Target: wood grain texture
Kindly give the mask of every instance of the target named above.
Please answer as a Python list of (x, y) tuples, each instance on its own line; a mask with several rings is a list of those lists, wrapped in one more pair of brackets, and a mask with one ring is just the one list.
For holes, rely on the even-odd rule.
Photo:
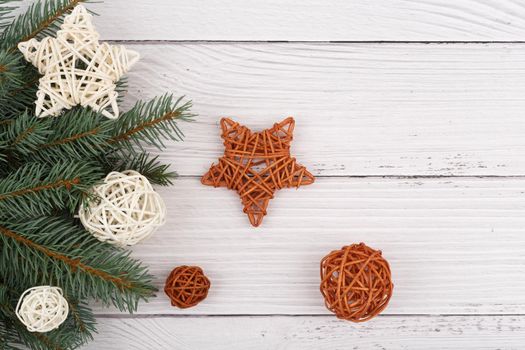
[(525, 317), (507, 316), (466, 316), (454, 317), (432, 316), (415, 316), (411, 317), (381, 317), (364, 324), (353, 324), (328, 317), (229, 317), (195, 318), (99, 319), (100, 334), (96, 335), (96, 340), (85, 349), (114, 350), (117, 343), (121, 349), (191, 350), (200, 349), (229, 350), (233, 349), (304, 350), (328, 349), (332, 350), (363, 349), (388, 349), (465, 350), (522, 349), (525, 329)]
[(513, 0), (340, 0), (327, 2), (322, 0), (273, 0), (269, 1), (239, 0), (174, 1), (170, 0), (131, 2), (124, 0), (114, 0), (98, 4), (91, 4), (90, 8), (104, 16), (105, 20), (98, 21), (97, 26), (105, 38), (116, 40), (240, 40), (363, 41), (522, 41), (525, 36), (525, 3)]
[(223, 150), (218, 123), (221, 116), (233, 117), (256, 130), (265, 128), (291, 114), (297, 121), (292, 153), (316, 175), (331, 176), (358, 175), (525, 175), (525, 144), (522, 139), (525, 132), (525, 44), (474, 45), (372, 44), (200, 44), (130, 45), (144, 56), (130, 74), (128, 106), (137, 99), (150, 97), (167, 91), (186, 95), (195, 102), (193, 111), (199, 115), (195, 124), (182, 125), (187, 136), (186, 141), (176, 145), (170, 144), (164, 156), (181, 175), (202, 175)]
[[(160, 290), (169, 271), (178, 264), (201, 265), (212, 281), (210, 296), (195, 308), (182, 311), (172, 308), (163, 293), (139, 309), (138, 318), (129, 318), (110, 309), (97, 308), (100, 335), (87, 349), (367, 349), (523, 349), (525, 322), (525, 142), (525, 43), (525, 12), (525, 3), (517, 0), (358, 0), (336, 1), (307, 0), (259, 1), (249, 0), (141, 1), (112, 0), (87, 6), (102, 15), (94, 20), (103, 40), (123, 41), (144, 56), (130, 73), (130, 90), (125, 105), (168, 91), (194, 99), (197, 122), (181, 125), (188, 137), (184, 143), (170, 144), (162, 158), (183, 176), (172, 188), (161, 190), (169, 211), (168, 224), (144, 243), (135, 247), (133, 255), (149, 265)], [(251, 228), (235, 193), (201, 186), (197, 179), (222, 152), (218, 123), (220, 116), (232, 116), (256, 130), (264, 128), (290, 114), (298, 121), (292, 153), (320, 178), (312, 187), (278, 192), (261, 229)], [(383, 315), (366, 324), (354, 325), (328, 315), (318, 290), (319, 260), (331, 250), (360, 240), (381, 250), (392, 266), (395, 287), (393, 299)], [(211, 43), (207, 41), (344, 41), (369, 43)], [(417, 44), (400, 42), (470, 42), (451, 44)], [(429, 176), (468, 176), (459, 178), (425, 178)], [(508, 42), (478, 44), (471, 41)]]
[[(171, 307), (163, 291), (148, 304), (142, 303), (138, 314), (200, 314), (205, 315), (294, 314), (328, 314), (319, 291), (319, 261), (325, 254), (346, 244), (363, 241), (372, 247), (383, 251), (383, 255), (391, 264), (395, 292), (385, 314), (512, 314), (525, 313), (525, 253), (525, 193), (522, 179), (388, 179), (320, 178), (315, 184), (296, 190), (281, 190), (269, 205), (269, 213), (261, 227), (257, 229), (251, 227), (235, 192), (201, 185), (198, 178), (178, 179), (173, 188), (161, 190), (161, 194), (167, 203), (169, 216), (167, 224), (151, 238), (134, 248), (134, 255), (147, 263), (157, 278), (155, 283), (161, 289), (169, 272), (173, 267), (184, 264), (201, 266), (212, 284), (208, 298), (195, 308), (182, 310)], [(114, 313), (112, 309), (98, 309), (98, 314)]]

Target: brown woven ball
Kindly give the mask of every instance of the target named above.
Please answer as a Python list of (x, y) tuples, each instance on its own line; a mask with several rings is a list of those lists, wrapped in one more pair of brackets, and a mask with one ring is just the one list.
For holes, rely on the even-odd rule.
[(186, 308), (193, 307), (206, 298), (211, 284), (208, 278), (204, 274), (201, 268), (196, 266), (179, 266), (172, 270), (166, 281), (164, 291), (171, 301), (171, 305), (181, 308)]
[(321, 262), (321, 281), (320, 290), (324, 297), (326, 307), (339, 318), (355, 322), (363, 322), (369, 320), (377, 315), (385, 309), (392, 295), (393, 289), (389, 264), (381, 255), (381, 251), (373, 249), (361, 243), (346, 246), (339, 250), (333, 251), (323, 258)]

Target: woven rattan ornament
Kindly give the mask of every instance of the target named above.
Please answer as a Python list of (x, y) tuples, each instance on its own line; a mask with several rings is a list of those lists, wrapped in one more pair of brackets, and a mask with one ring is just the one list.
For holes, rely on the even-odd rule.
[(217, 187), (226, 187), (237, 191), (244, 206), (243, 212), (247, 214), (252, 225), (256, 227), (260, 225), (267, 212), (269, 201), (273, 198), (275, 191), (287, 187), (298, 187), (302, 185), (308, 185), (314, 183), (314, 176), (303, 166), (297, 163), (295, 158), (290, 157), (290, 148), (295, 122), (293, 118), (289, 117), (279, 123), (275, 123), (272, 128), (255, 133), (246, 127), (227, 118), (221, 119), (222, 137), (224, 141), (225, 151), (217, 164), (212, 165), (209, 171), (202, 177), (201, 182), (205, 185)]
[(180, 308), (187, 308), (195, 306), (206, 298), (211, 284), (208, 278), (204, 274), (201, 268), (196, 266), (179, 266), (172, 270), (166, 281), (164, 291), (171, 301), (171, 305)]
[(364, 322), (374, 317), (385, 309), (391, 297), (393, 289), (389, 264), (381, 255), (381, 251), (373, 249), (361, 243), (346, 246), (339, 250), (333, 251), (321, 260), (321, 281), (320, 290), (324, 297), (326, 307), (339, 318), (355, 322)]
[(16, 307), (16, 314), (18, 318), (27, 328), (31, 332), (48, 332), (57, 328), (66, 320), (69, 310), (68, 302), (63, 296), (61, 288), (49, 286), (39, 286), (28, 289), (24, 292), (20, 298)]
[(53, 116), (58, 116), (63, 109), (69, 109), (76, 105), (88, 106), (102, 113), (106, 118), (114, 119), (118, 117), (119, 113), (117, 102), (116, 82), (122, 77), (139, 58), (139, 54), (120, 45), (110, 45), (106, 43), (98, 43), (99, 36), (92, 23), (92, 17), (83, 6), (79, 5), (74, 8), (71, 14), (65, 17), (62, 25), (55, 38), (46, 37), (41, 42), (34, 39), (20, 43), (18, 47), (27, 61), (31, 62), (43, 76), (39, 81), (36, 104), (36, 115), (40, 117)]
[(166, 213), (166, 207), (160, 195), (155, 191), (146, 177), (133, 170), (129, 170), (122, 172), (112, 172), (107, 175), (103, 184), (98, 185), (93, 188), (94, 199), (86, 205), (82, 204), (79, 211), (79, 218), (86, 229), (94, 235), (97, 239), (120, 246), (133, 245), (147, 238), (156, 231), (156, 229), (165, 223)]

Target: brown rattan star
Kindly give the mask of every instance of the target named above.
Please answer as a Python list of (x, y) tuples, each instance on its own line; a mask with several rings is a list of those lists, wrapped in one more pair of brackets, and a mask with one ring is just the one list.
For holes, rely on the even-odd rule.
[(237, 191), (244, 206), (243, 211), (247, 214), (252, 225), (256, 227), (261, 224), (270, 200), (274, 195), (275, 191), (285, 187), (296, 187), (312, 184), (315, 178), (305, 167), (297, 163), (295, 159), (290, 156), (290, 145), (293, 138), (293, 132), (295, 121), (291, 116), (276, 124), (271, 128), (255, 133), (246, 127), (228, 118), (221, 118), (222, 137), (224, 141), (225, 151), (218, 164), (213, 164), (208, 172), (202, 177), (201, 182), (205, 185), (217, 187), (226, 187)]

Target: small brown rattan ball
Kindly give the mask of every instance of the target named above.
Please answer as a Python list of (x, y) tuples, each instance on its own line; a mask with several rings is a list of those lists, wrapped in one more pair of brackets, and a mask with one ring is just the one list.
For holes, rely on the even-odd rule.
[(201, 268), (196, 266), (179, 266), (172, 270), (166, 281), (164, 290), (171, 301), (171, 305), (181, 308), (187, 308), (195, 306), (206, 298), (211, 284), (208, 278), (204, 274)]
[(333, 251), (321, 260), (321, 281), (320, 290), (324, 297), (326, 307), (339, 318), (355, 322), (363, 322), (369, 320), (377, 315), (385, 309), (392, 295), (393, 289), (389, 264), (381, 255), (381, 251), (373, 249), (362, 243), (346, 246), (339, 250)]

